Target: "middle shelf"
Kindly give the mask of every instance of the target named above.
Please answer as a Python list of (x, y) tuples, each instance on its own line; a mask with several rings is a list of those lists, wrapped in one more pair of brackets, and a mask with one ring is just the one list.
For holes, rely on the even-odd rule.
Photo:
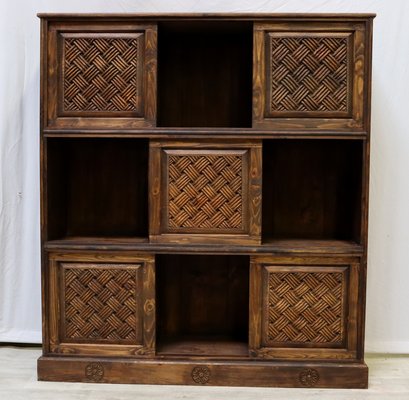
[[(308, 139), (221, 142), (169, 141), (149, 141), (145, 139), (81, 138), (48, 138), (46, 142), (46, 164), (43, 191), (47, 232), (44, 237), (49, 246), (80, 246), (88, 244), (96, 248), (106, 245), (142, 248), (153, 245), (152, 238), (160, 234), (155, 248), (159, 250), (168, 243), (177, 246), (213, 244), (216, 248), (242, 246), (250, 253), (259, 245), (261, 251), (303, 251), (306, 245), (315, 253), (326, 247), (341, 252), (352, 252), (362, 248), (361, 225), (365, 217), (362, 213), (363, 145), (362, 140)], [(220, 234), (226, 234), (227, 240), (219, 242)], [(160, 201), (152, 201), (154, 192), (160, 197)], [(159, 148), (160, 158), (155, 159)]]
[(45, 249), (52, 251), (65, 250), (106, 250), (110, 251), (121, 250), (156, 253), (156, 254), (167, 253), (190, 254), (261, 254), (265, 253), (272, 254), (312, 254), (339, 255), (343, 254), (348, 255), (362, 255), (363, 250), (363, 246), (353, 241), (337, 240), (301, 240), (293, 239), (281, 240), (268, 238), (260, 245), (239, 245), (191, 244), (179, 244), (149, 243), (148, 238), (118, 237), (83, 237), (67, 237), (56, 240), (51, 240), (45, 243)]

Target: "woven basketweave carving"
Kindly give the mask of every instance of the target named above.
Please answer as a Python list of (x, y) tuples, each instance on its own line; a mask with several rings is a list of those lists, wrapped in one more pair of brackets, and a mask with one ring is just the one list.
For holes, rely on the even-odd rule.
[(138, 307), (136, 299), (137, 287), (136, 268), (122, 268), (126, 265), (115, 265), (115, 269), (100, 264), (95, 268), (91, 265), (87, 268), (64, 268), (64, 301), (65, 313), (63, 317), (65, 324), (65, 337), (72, 339), (130, 340), (135, 340), (137, 336), (137, 325), (136, 314)]
[(271, 75), (270, 112), (309, 112), (313, 111), (326, 112), (348, 112), (348, 39), (344, 37), (284, 37), (270, 36), (270, 71)]
[(268, 331), (267, 335), (270, 342), (319, 343), (338, 343), (343, 341), (343, 313), (342, 294), (343, 286), (342, 273), (312, 273), (291, 272), (287, 273), (269, 273), (268, 280)]
[(170, 229), (186, 228), (219, 230), (238, 230), (243, 229), (243, 170), (243, 158), (238, 155), (191, 155), (181, 156), (173, 155), (169, 157), (168, 174), (168, 225)]
[(138, 111), (138, 64), (140, 60), (140, 36), (125, 38), (88, 38), (84, 37), (76, 38), (64, 38), (63, 103), (64, 111), (79, 111), (98, 112), (107, 111), (111, 112)]

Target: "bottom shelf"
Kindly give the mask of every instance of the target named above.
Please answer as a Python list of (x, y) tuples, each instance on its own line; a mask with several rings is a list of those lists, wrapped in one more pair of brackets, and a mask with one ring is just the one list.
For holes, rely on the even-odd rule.
[(248, 344), (243, 341), (234, 340), (228, 337), (219, 336), (215, 337), (186, 336), (182, 338), (168, 339), (157, 344), (157, 356), (197, 356), (216, 357), (248, 357)]
[(113, 359), (92, 357), (83, 358), (68, 356), (57, 356), (53, 357), (41, 357), (38, 361), (38, 380), (46, 381), (81, 382), (104, 383), (165, 384), (227, 386), (295, 387), (306, 388), (312, 387), (319, 388), (358, 388), (363, 389), (368, 387), (368, 369), (365, 363), (317, 362), (301, 362), (259, 361), (252, 360), (245, 361), (163, 360), (135, 360), (112, 358)]

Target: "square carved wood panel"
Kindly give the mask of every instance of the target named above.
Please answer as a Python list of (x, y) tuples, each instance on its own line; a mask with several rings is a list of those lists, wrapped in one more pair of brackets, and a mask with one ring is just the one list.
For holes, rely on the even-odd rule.
[(252, 258), (251, 275), (250, 313), (252, 317), (250, 328), (250, 348), (255, 356), (266, 358), (354, 358), (356, 354), (357, 282), (358, 265), (356, 259), (295, 257), (291, 258), (268, 256), (256, 256)]
[(84, 253), (77, 254), (69, 253), (52, 253), (47, 256), (49, 260), (48, 269), (49, 273), (47, 310), (49, 317), (46, 345), (52, 353), (95, 355), (108, 355), (115, 354), (125, 356), (143, 356), (154, 352), (155, 340), (155, 280), (154, 257), (150, 255), (139, 256), (135, 255), (120, 256), (115, 253), (106, 254)]
[[(203, 238), (202, 235), (221, 234), (220, 240), (226, 239), (225, 235), (231, 235), (232, 240), (237, 234), (244, 238), (253, 232), (259, 235), (259, 224), (258, 219), (259, 207), (257, 194), (260, 188), (260, 148), (255, 146), (246, 146), (224, 145), (219, 146), (203, 144), (199, 146), (184, 143), (179, 146), (162, 143), (151, 144), (151, 192), (153, 204), (151, 218), (151, 237), (158, 234), (175, 235), (185, 235), (186, 240)], [(155, 183), (162, 182), (160, 195), (156, 196)], [(250, 165), (254, 166), (254, 176), (250, 176)], [(255, 198), (250, 197), (250, 190), (256, 194)], [(172, 236), (162, 236), (164, 241)]]
[(348, 37), (344, 36), (339, 37), (318, 35), (312, 36), (278, 36), (274, 34), (269, 34), (268, 41), (270, 83), (269, 88), (269, 115), (282, 115), (293, 112), (320, 112), (347, 113), (350, 107), (349, 90), (351, 79), (348, 56), (350, 52)]
[(79, 340), (88, 340), (135, 341), (139, 339), (139, 318), (138, 311), (140, 307), (140, 276), (139, 271), (140, 265), (132, 265), (118, 264), (114, 266), (106, 264), (89, 264), (85, 268), (84, 264), (62, 263), (63, 273), (62, 281), (64, 297), (62, 301), (64, 335), (65, 339)]
[(141, 115), (141, 106), (142, 88), (141, 81), (143, 57), (143, 34), (124, 35), (116, 36), (112, 35), (106, 36), (87, 36), (83, 35), (63, 37), (63, 57), (64, 65), (62, 69), (63, 95), (62, 103), (65, 114), (84, 111), (93, 112), (119, 112), (133, 111)]
[(168, 189), (167, 193), (168, 201), (168, 213), (167, 222), (170, 230), (184, 229), (227, 230), (244, 230), (243, 205), (244, 200), (243, 195), (243, 165), (246, 161), (246, 152), (238, 152), (218, 154), (204, 153), (193, 154), (176, 154), (168, 153), (168, 168), (167, 173)]
[(274, 272), (274, 269), (269, 269), (268, 275), (266, 304), (267, 308), (266, 322), (266, 342), (271, 343), (299, 344), (306, 343), (327, 343), (341, 344), (344, 338), (344, 316), (345, 298), (343, 294), (346, 290), (342, 272)]
[(291, 26), (257, 23), (255, 27), (253, 86), (253, 127), (286, 130), (296, 129), (311, 130), (331, 130), (362, 131), (364, 127), (364, 102), (367, 80), (365, 61), (369, 51), (366, 47), (365, 27), (361, 24), (335, 23), (301, 23)]
[(157, 28), (155, 24), (122, 23), (118, 22), (85, 25), (78, 23), (51, 22), (47, 28), (47, 47), (43, 52), (48, 56), (44, 73), (47, 79), (43, 79), (43, 91), (47, 98), (45, 104), (43, 126), (49, 129), (110, 129), (147, 127), (156, 125)]

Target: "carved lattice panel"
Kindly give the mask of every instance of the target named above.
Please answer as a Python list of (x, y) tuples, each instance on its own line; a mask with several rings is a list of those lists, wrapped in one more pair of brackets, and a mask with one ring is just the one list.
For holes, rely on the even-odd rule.
[(244, 230), (243, 209), (243, 153), (237, 153), (212, 154), (208, 152), (200, 154), (169, 154), (167, 167), (168, 181), (167, 195), (168, 199), (168, 209), (167, 222), (169, 230), (203, 230), (207, 231), (228, 230)]
[(63, 96), (62, 106), (65, 113), (87, 112), (96, 113), (107, 112), (111, 113), (124, 112), (140, 113), (141, 81), (141, 73), (143, 34), (117, 35), (113, 34), (109, 36), (66, 36), (63, 40), (63, 50), (64, 54), (62, 74)]
[(312, 112), (324, 114), (328, 112), (345, 113), (349, 112), (349, 83), (350, 79), (349, 66), (349, 41), (347, 36), (340, 37), (334, 36), (307, 35), (303, 36), (284, 36), (270, 33), (268, 42), (270, 69), (270, 83), (269, 110), (270, 114), (277, 115), (294, 112), (307, 114)]
[(150, 141), (149, 197), (150, 195), (149, 235), (152, 242), (174, 243), (173, 242), (217, 244), (222, 243), (260, 243), (261, 223), (261, 162), (262, 158), (260, 142), (235, 143), (207, 142), (201, 143), (190, 141)]
[(99, 340), (121, 342), (138, 341), (140, 330), (138, 312), (140, 306), (138, 296), (140, 281), (138, 271), (141, 266), (125, 264), (115, 264), (115, 268), (109, 264), (88, 265), (84, 268), (84, 264), (63, 263), (63, 315), (64, 335), (65, 339), (79, 341), (92, 341)]
[(267, 294), (266, 298), (267, 306), (265, 318), (266, 325), (265, 329), (266, 339), (269, 344), (285, 343), (285, 345), (298, 344), (342, 344), (344, 337), (344, 293), (345, 289), (344, 274), (340, 272), (287, 272), (279, 271), (275, 272), (273, 267), (267, 272)]

